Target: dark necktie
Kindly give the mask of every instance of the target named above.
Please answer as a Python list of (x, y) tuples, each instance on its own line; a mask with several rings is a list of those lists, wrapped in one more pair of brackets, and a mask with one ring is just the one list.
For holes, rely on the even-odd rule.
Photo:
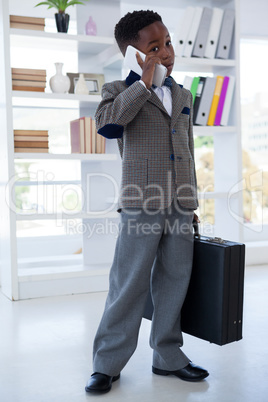
[(171, 88), (172, 86), (172, 81), (171, 77), (167, 77), (165, 80), (163, 85), (168, 87)]

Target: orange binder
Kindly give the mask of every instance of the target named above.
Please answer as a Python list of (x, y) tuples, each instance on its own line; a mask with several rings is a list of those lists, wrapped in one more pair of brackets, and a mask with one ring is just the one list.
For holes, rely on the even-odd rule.
[(209, 126), (213, 126), (214, 124), (215, 119), (218, 105), (222, 87), (224, 78), (223, 76), (217, 76), (216, 84), (212, 100), (210, 111), (207, 124)]

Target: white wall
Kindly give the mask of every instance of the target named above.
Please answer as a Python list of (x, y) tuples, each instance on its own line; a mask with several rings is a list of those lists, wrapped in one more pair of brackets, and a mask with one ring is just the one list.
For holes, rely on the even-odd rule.
[(266, 36), (268, 37), (268, 25), (267, 21), (268, 17), (268, 0), (240, 0), (241, 20), (241, 35)]

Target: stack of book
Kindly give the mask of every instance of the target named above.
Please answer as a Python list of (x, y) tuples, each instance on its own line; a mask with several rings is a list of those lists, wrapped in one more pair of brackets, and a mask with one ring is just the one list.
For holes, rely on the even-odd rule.
[(194, 105), (193, 122), (195, 125), (222, 126), (226, 126), (228, 125), (235, 83), (235, 77), (231, 76), (201, 77), (194, 77), (186, 76), (184, 82), (183, 87), (191, 91), (193, 98)]
[(71, 149), (71, 153), (95, 153), (100, 154), (105, 153), (105, 138), (98, 134), (96, 128), (94, 119), (90, 117), (81, 117), (81, 118), (74, 120), (70, 122)]
[(12, 68), (12, 89), (15, 90), (27, 91), (44, 92), (46, 85), (46, 70), (34, 69)]
[(45, 18), (28, 17), (12, 15), (10, 15), (10, 28), (28, 29), (33, 30), (37, 30), (44, 31), (45, 25)]
[(14, 130), (14, 140), (15, 152), (44, 153), (49, 153), (48, 130)]
[(188, 6), (186, 9), (182, 19), (178, 25), (177, 33), (175, 32), (173, 41), (175, 44), (175, 48), (177, 56), (186, 57), (212, 58), (229, 59), (234, 30), (235, 18), (235, 11), (231, 9), (225, 9), (205, 7), (194, 7)]

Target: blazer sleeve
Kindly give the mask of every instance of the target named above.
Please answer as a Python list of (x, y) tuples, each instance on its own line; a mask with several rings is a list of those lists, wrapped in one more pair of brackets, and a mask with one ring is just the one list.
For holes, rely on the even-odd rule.
[(151, 94), (142, 84), (137, 81), (127, 88), (122, 81), (116, 81), (116, 82), (105, 84), (102, 89), (102, 99), (96, 111), (95, 117), (98, 133), (107, 138), (121, 138), (123, 135), (124, 127), (133, 120), (146, 101), (150, 98)]

